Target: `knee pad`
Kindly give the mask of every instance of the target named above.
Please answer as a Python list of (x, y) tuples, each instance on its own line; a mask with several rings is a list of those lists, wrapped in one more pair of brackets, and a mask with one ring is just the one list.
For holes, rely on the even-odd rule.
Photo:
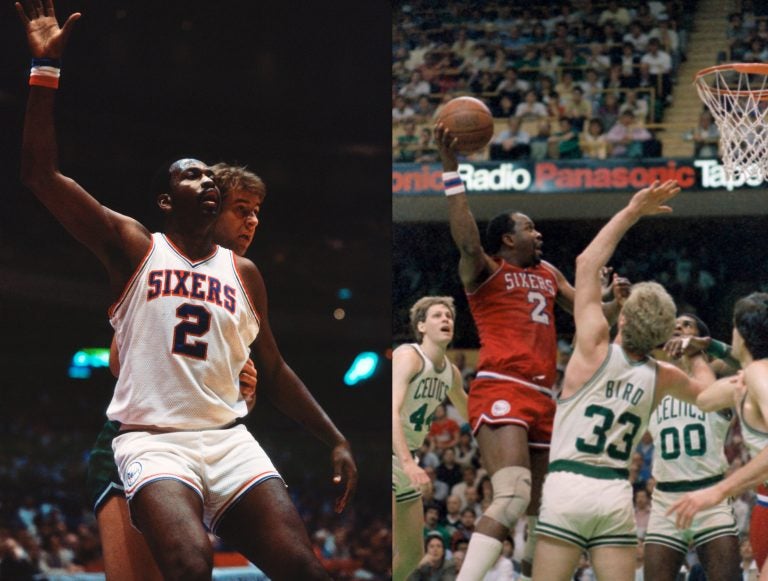
[(487, 509), (484, 514), (508, 528), (512, 527), (519, 517), (525, 514), (526, 509), (530, 501), (531, 493), (531, 471), (527, 468), (516, 466), (501, 468), (491, 478), (493, 493), (493, 501)]

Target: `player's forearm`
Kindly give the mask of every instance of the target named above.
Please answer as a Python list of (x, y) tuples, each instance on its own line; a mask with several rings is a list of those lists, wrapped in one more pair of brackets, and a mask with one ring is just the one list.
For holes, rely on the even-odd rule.
[(475, 219), (470, 210), (466, 194), (459, 194), (457, 195), (448, 196), (449, 222), (451, 235), (462, 256), (480, 256), (483, 251), (479, 230)]
[(393, 414), (392, 419), (392, 437), (393, 451), (400, 462), (401, 466), (405, 467), (410, 462), (415, 462), (408, 447), (406, 438), (401, 425), (399, 414)]
[(53, 89), (35, 86), (30, 86), (22, 139), (21, 164), (21, 181), (39, 197), (43, 197), (48, 189), (43, 186), (58, 172), (58, 153), (54, 123), (54, 104), (56, 91)]
[(698, 394), (696, 398), (696, 406), (704, 412), (710, 412), (728, 408), (733, 406), (733, 396), (735, 385), (731, 377), (725, 377), (711, 384)]

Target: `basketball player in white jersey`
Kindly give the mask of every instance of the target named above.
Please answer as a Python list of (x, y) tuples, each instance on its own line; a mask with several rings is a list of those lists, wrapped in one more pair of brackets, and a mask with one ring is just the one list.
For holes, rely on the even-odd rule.
[(710, 371), (703, 357), (695, 357), (693, 363), (694, 380), (672, 365), (654, 360), (647, 355), (653, 348), (667, 340), (674, 330), (675, 304), (663, 288), (655, 283), (635, 284), (620, 313), (616, 340), (610, 343), (610, 328), (601, 308), (600, 271), (607, 263), (624, 234), (642, 217), (672, 211), (665, 203), (681, 190), (675, 181), (668, 181), (661, 185), (657, 182), (635, 194), (627, 206), (612, 218), (577, 259), (574, 312), (576, 331), (574, 351), (567, 367), (555, 417), (548, 475), (544, 484), (542, 504), (536, 532), (538, 538), (533, 566), (533, 580), (538, 581), (565, 581), (571, 579), (582, 552), (587, 550), (598, 578), (619, 581), (634, 581), (637, 539), (628, 469), (631, 455), (645, 429), (651, 413), (666, 394), (692, 402)]
[(417, 568), (424, 553), (423, 533), (424, 521), (421, 488), (430, 485), (430, 478), (414, 459), (414, 452), (420, 448), (428, 432), (436, 408), (448, 397), (462, 416), (467, 421), (467, 395), (464, 391), (461, 373), (448, 359), (445, 351), (453, 338), (455, 311), (453, 297), (427, 296), (418, 300), (410, 309), (410, 322), (417, 342), (400, 345), (393, 353), (393, 387), (392, 410), (393, 436), (393, 532), (394, 540), (393, 577), (395, 581), (402, 581)]
[[(661, 581), (675, 581), (687, 555), (690, 544), (694, 546), (709, 579), (739, 579), (740, 563), (738, 532), (732, 508), (727, 499), (700, 514), (687, 530), (676, 529), (674, 518), (666, 515), (667, 509), (687, 492), (704, 488), (723, 479), (728, 466), (724, 451), (724, 443), (733, 420), (733, 410), (729, 408), (712, 412), (704, 412), (694, 405), (665, 396), (651, 416), (648, 428), (653, 437), (655, 452), (653, 464), (653, 476), (656, 481), (650, 518), (645, 537), (644, 556), (644, 573), (646, 578)], [(684, 314), (677, 317), (674, 336), (679, 339), (710, 335), (706, 324), (693, 314)], [(684, 355), (673, 362), (688, 374), (691, 368), (690, 356)], [(714, 383), (715, 377), (713, 372), (709, 380)]]
[[(762, 483), (768, 484), (768, 293), (754, 293), (739, 300), (734, 307), (732, 348), (733, 356), (738, 360), (743, 371), (735, 378), (723, 378), (712, 385), (697, 397), (697, 405), (704, 410), (711, 411), (735, 406), (742, 426), (742, 436), (748, 451), (752, 457), (750, 461), (723, 480), (707, 488), (688, 493), (670, 507), (668, 514), (676, 513), (676, 524), (681, 528), (687, 528), (696, 514)], [(750, 528), (750, 538), (764, 537), (768, 530), (754, 530)], [(760, 575), (760, 581), (768, 581), (768, 564), (764, 563)]]
[(22, 142), (21, 169), (22, 181), (74, 237), (94, 252), (106, 268), (116, 301), (109, 311), (120, 353), (121, 373), (107, 416), (121, 423), (121, 431), (112, 444), (134, 524), (144, 535), (165, 579), (211, 579), (213, 552), (206, 526), (256, 564), (272, 579), (330, 579), (313, 552), (303, 524), (269, 458), (240, 422), (247, 409), (238, 389), (238, 376), (248, 357), (250, 343), (264, 394), (333, 448), (335, 466), (350, 483), (350, 494), (357, 476), (348, 443), (283, 360), (269, 328), (265, 285), (255, 264), (212, 243), (213, 228), (221, 207), (221, 196), (208, 165), (193, 159), (182, 159), (169, 166), (164, 187), (153, 193), (165, 220), (164, 232), (153, 234), (135, 220), (104, 207), (73, 180), (59, 173), (53, 111), (62, 51), (79, 13), (72, 14), (60, 29), (51, 0), (15, 4), (34, 60)]

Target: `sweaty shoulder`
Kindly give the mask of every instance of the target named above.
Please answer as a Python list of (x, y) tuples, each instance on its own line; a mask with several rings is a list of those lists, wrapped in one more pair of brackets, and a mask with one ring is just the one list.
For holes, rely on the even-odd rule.
[(249, 294), (254, 302), (259, 303), (266, 298), (266, 290), (262, 275), (256, 265), (250, 259), (237, 255), (233, 253), (233, 257), (235, 262), (235, 266), (239, 275)]

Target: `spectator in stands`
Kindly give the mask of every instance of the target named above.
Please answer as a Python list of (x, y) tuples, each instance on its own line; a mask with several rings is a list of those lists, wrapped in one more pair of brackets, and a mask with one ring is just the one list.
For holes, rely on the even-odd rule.
[(617, 0), (610, 0), (606, 8), (601, 13), (598, 20), (598, 25), (603, 25), (609, 22), (613, 23), (620, 29), (624, 29), (630, 24), (631, 16), (628, 10), (620, 5)]
[(612, 60), (619, 57), (621, 53), (622, 35), (612, 21), (604, 24), (598, 34), (598, 41), (602, 43), (606, 48), (607, 54)]
[(438, 534), (448, 546), (450, 539), (450, 534), (442, 523), (442, 519), (443, 507), (437, 503), (432, 503), (430, 504), (425, 504), (424, 511), (424, 520), (425, 524), (424, 529), (424, 539), (428, 538), (431, 534)]
[(447, 417), (445, 405), (441, 404), (435, 409), (433, 421), (430, 426), (429, 436), (434, 442), (436, 449), (441, 452), (456, 445), (459, 439), (460, 427), (455, 421)]
[(514, 117), (526, 122), (531, 121), (538, 121), (547, 117), (548, 114), (546, 106), (538, 100), (538, 96), (535, 90), (529, 89), (526, 93), (523, 101), (516, 106), (514, 113)]
[(624, 101), (619, 108), (619, 115), (626, 111), (631, 111), (637, 120), (643, 122), (647, 121), (649, 108), (647, 101), (638, 97), (637, 91), (633, 89), (625, 91), (624, 96)]
[(742, 59), (748, 45), (749, 31), (743, 24), (742, 14), (735, 12), (729, 15), (728, 21), (728, 26), (726, 30), (726, 36), (730, 53), (730, 60), (737, 61)]
[(559, 159), (576, 159), (581, 158), (581, 152), (579, 142), (578, 132), (574, 127), (569, 117), (562, 117), (559, 122), (559, 129), (551, 135), (549, 139), (549, 147), (548, 154), (550, 158)]
[(603, 80), (600, 77), (596, 69), (592, 68), (587, 68), (585, 71), (585, 78), (577, 85), (582, 89), (584, 97), (590, 104), (592, 107), (593, 111), (599, 103), (604, 86)]
[(587, 125), (586, 130), (581, 133), (580, 140), (580, 147), (585, 158), (598, 159), (606, 159), (608, 154), (608, 141), (607, 143), (603, 122), (597, 117), (590, 120)]
[(521, 118), (516, 116), (508, 116), (508, 127), (495, 135), (491, 143), (490, 150), (490, 158), (494, 160), (501, 160), (524, 159), (530, 157), (530, 138), (529, 134), (521, 129)]
[(742, 60), (745, 62), (765, 62), (768, 58), (768, 50), (765, 45), (765, 41), (757, 36), (750, 38), (749, 47), (744, 53)]
[(459, 442), (456, 448), (456, 460), (459, 465), (463, 467), (475, 467), (479, 466), (479, 455), (477, 443), (469, 430), (468, 426), (463, 428), (459, 438)]
[(503, 94), (498, 100), (496, 104), (492, 104), (491, 109), (493, 117), (497, 119), (504, 119), (515, 115), (516, 107), (518, 103), (510, 94)]
[(661, 89), (658, 97), (664, 99), (671, 94), (671, 85), (672, 57), (661, 48), (659, 39), (653, 38), (648, 41), (648, 51), (642, 56), (640, 61), (641, 65), (647, 65), (648, 71), (653, 79), (655, 86)]
[(496, 87), (498, 83), (491, 72), (486, 70), (475, 76), (474, 77), (470, 84), (471, 93), (481, 96), (486, 96), (491, 94), (496, 95)]
[[(547, 120), (539, 123), (537, 134), (531, 137), (530, 145), (531, 149), (531, 158), (537, 161), (546, 159), (548, 155), (549, 139), (551, 135), (551, 123)], [(554, 100), (549, 103), (557, 107), (557, 104)]]
[[(442, 524), (452, 537), (459, 526), (461, 518), (461, 500), (458, 496), (450, 495), (446, 499), (446, 510), (441, 521)], [(453, 546), (450, 543), (449, 546)]]
[(672, 57), (673, 61), (673, 67), (679, 63), (680, 59), (680, 44), (678, 32), (670, 27), (670, 22), (668, 18), (664, 17), (658, 19), (656, 27), (651, 30), (649, 34), (649, 41), (654, 38), (658, 40), (662, 49)]
[(467, 506), (466, 492), (468, 488), (474, 487), (475, 485), (476, 476), (477, 472), (475, 468), (472, 464), (460, 464), (462, 467), (462, 479), (459, 483), (454, 484), (450, 491), (450, 495), (456, 496), (460, 499), (462, 508)]
[(434, 450), (434, 444), (431, 438), (427, 436), (421, 446), (417, 455), (420, 467), (426, 470), (428, 467), (435, 468), (439, 465), (440, 459)]
[(575, 38), (566, 24), (561, 22), (561, 23), (556, 24), (554, 34), (550, 42), (554, 47), (558, 54), (563, 54), (566, 48), (574, 42), (575, 42)]
[(406, 119), (412, 118), (415, 114), (414, 109), (409, 105), (407, 100), (402, 96), (398, 95), (395, 99), (392, 111), (392, 121), (393, 125), (399, 124)]
[(555, 89), (561, 99), (559, 103), (565, 110), (569, 107), (573, 98), (573, 91), (576, 86), (573, 75), (568, 71), (563, 71), (560, 82), (555, 85)]
[(416, 156), (414, 161), (418, 163), (432, 163), (438, 161), (438, 154), (436, 146), (433, 139), (433, 135), (431, 127), (422, 127), (420, 134)]
[(437, 478), (436, 473), (436, 468), (428, 467), (424, 469), (431, 481), (432, 487), (432, 499), (436, 502), (444, 509), (445, 500), (449, 494), (450, 490), (449, 486), (445, 483)]
[(636, 448), (636, 452), (642, 455), (642, 465), (638, 477), (642, 482), (646, 482), (651, 478), (653, 459), (655, 448), (653, 441), (653, 437), (650, 432), (646, 431), (641, 438), (641, 439)]
[(506, 50), (502, 47), (497, 47), (494, 52), (494, 56), (491, 65), (490, 71), (498, 75), (504, 75), (506, 70), (509, 68), (510, 64), (509, 58)]
[(589, 44), (590, 50), (589, 54), (585, 58), (585, 67), (587, 67), (585, 74), (591, 69), (595, 72), (597, 77), (607, 75), (610, 65), (610, 58), (605, 52), (605, 45), (599, 42), (593, 42)]
[(547, 43), (543, 49), (539, 61), (539, 66), (540, 74), (553, 79), (558, 78), (560, 62), (561, 62), (561, 58), (557, 53), (553, 44)]
[(456, 529), (451, 538), (451, 547), (454, 552), (459, 542), (467, 542), (468, 544), (471, 535), (474, 531), (477, 518), (475, 511), (471, 508), (467, 507), (462, 509), (460, 512), (460, 518), (457, 524)]
[(466, 58), (461, 66), (461, 71), (471, 75), (477, 75), (484, 72), (490, 71), (492, 67), (492, 63), (484, 44), (478, 44), (473, 47), (471, 55)]
[(562, 58), (560, 62), (560, 66), (563, 73), (567, 72), (571, 73), (572, 78), (576, 81), (580, 81), (583, 77), (583, 71), (586, 66), (586, 59), (576, 52), (575, 47), (571, 44), (564, 46)]
[(425, 555), (416, 571), (409, 576), (407, 581), (429, 581), (438, 580), (453, 581), (456, 576), (456, 565), (451, 559), (447, 558), (446, 549), (448, 542), (440, 535), (430, 534), (425, 540)]
[(538, 74), (539, 61), (538, 50), (535, 46), (530, 44), (525, 47), (523, 52), (513, 63), (513, 67), (517, 70), (520, 77), (522, 79), (529, 82), (535, 81)]
[(435, 470), (437, 479), (447, 484), (450, 490), (453, 486), (461, 482), (463, 478), (461, 466), (456, 461), (456, 454), (454, 448), (446, 448), (443, 452), (441, 462)]
[(619, 62), (621, 66), (621, 87), (633, 87), (637, 86), (637, 79), (639, 63), (639, 58), (635, 51), (633, 43), (624, 42), (622, 45), (622, 50)]
[(650, 10), (650, 8), (647, 3), (640, 2), (637, 6), (635, 13), (633, 16), (633, 21), (639, 24), (642, 30), (648, 31), (655, 25), (656, 19)]
[(470, 39), (466, 28), (462, 27), (457, 30), (455, 40), (451, 46), (451, 50), (457, 57), (463, 61), (465, 61), (474, 54), (475, 44), (475, 40)]
[(523, 95), (530, 87), (530, 83), (519, 78), (516, 70), (512, 67), (508, 67), (504, 73), (504, 77), (496, 87), (496, 92), (503, 96), (504, 95), (509, 95), (513, 100), (515, 104), (521, 101)]
[(638, 123), (632, 110), (627, 110), (620, 114), (619, 120), (611, 128), (606, 135), (606, 139), (611, 146), (610, 157), (626, 157), (639, 158), (643, 156), (643, 143), (653, 138), (652, 135), (642, 124)]
[(533, 25), (532, 30), (530, 36), (530, 46), (537, 50), (541, 50), (548, 41), (549, 37), (547, 32), (543, 24), (539, 22)]
[(398, 136), (395, 148), (395, 153), (394, 157), (397, 162), (415, 162), (419, 144), (419, 138), (416, 134), (416, 125), (413, 119), (409, 119), (403, 122), (403, 127), (404, 133)]
[(635, 53), (642, 53), (646, 50), (648, 42), (648, 36), (643, 31), (643, 29), (639, 23), (633, 21), (629, 27), (629, 31), (621, 38), (625, 44), (631, 44)]
[(414, 108), (414, 120), (421, 123), (431, 123), (433, 119), (436, 108), (435, 104), (430, 99), (427, 95), (422, 95), (418, 100)]
[(538, 92), (539, 100), (546, 105), (552, 100), (559, 102), (559, 96), (555, 90), (554, 86), (554, 82), (552, 78), (543, 74), (540, 74), (537, 80)]
[(698, 123), (696, 127), (685, 135), (685, 139), (693, 142), (693, 156), (697, 158), (717, 158), (719, 147), (719, 131), (713, 120), (711, 114), (707, 109), (700, 114)]
[(583, 89), (579, 86), (575, 86), (572, 90), (572, 99), (569, 105), (564, 107), (564, 116), (570, 119), (573, 128), (577, 133), (583, 130), (585, 121), (592, 117), (592, 104), (583, 97)]
[(412, 72), (408, 83), (403, 86), (398, 93), (400, 95), (412, 102), (417, 101), (419, 97), (430, 94), (431, 90), (430, 84), (425, 80), (423, 78), (421, 72), (417, 70)]
[(482, 515), (483, 511), (482, 503), (480, 497), (479, 491), (477, 487), (471, 487), (466, 490), (465, 494), (467, 502), (466, 507), (471, 509), (475, 511), (476, 518), (478, 518)]
[(757, 581), (760, 573), (758, 569), (756, 561), (754, 557), (750, 541), (748, 537), (742, 540), (740, 544), (741, 568), (744, 581)]
[(501, 44), (512, 58), (516, 58), (522, 55), (525, 47), (529, 44), (530, 40), (528, 36), (521, 33), (520, 28), (518, 25), (513, 25), (501, 31), (500, 35)]

